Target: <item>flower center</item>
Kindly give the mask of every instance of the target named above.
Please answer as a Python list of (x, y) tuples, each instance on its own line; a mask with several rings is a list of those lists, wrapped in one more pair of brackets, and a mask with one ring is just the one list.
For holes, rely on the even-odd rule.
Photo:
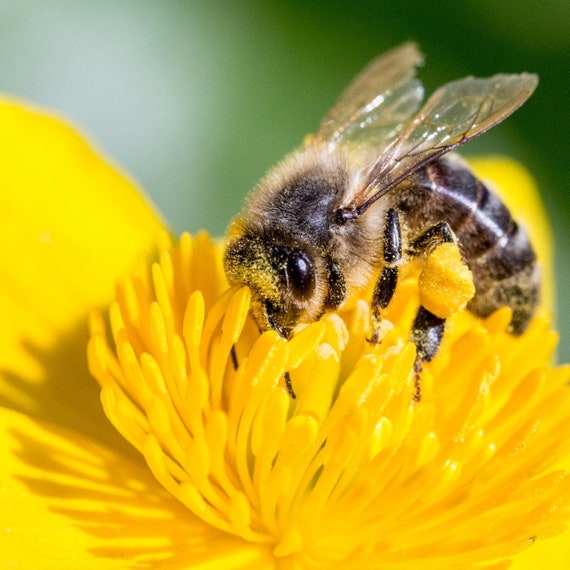
[[(386, 336), (379, 346), (366, 342), (369, 326), (368, 303), (357, 300), (351, 310), (298, 329), (288, 343), (271, 331), (260, 334), (249, 316), (249, 289), (226, 289), (218, 251), (203, 234), (193, 238), (184, 233), (178, 244), (162, 243), (159, 262), (121, 282), (109, 316), (112, 342), (108, 342), (105, 321), (98, 313), (92, 317), (89, 356), (91, 370), (102, 386), (102, 404), (113, 426), (143, 454), (151, 470), (165, 488), (207, 524), (250, 541), (271, 546), (276, 557), (296, 559), (304, 564), (363, 563), (375, 557), (387, 568), (411, 567), (428, 558), (460, 562), (467, 551), (482, 560), (495, 560), (515, 552), (537, 536), (548, 533), (568, 515), (568, 504), (559, 504), (570, 490), (566, 475), (551, 468), (567, 434), (568, 369), (551, 370), (543, 367), (555, 341), (540, 318), (517, 340), (504, 332), (511, 318), (508, 310), (500, 311), (482, 323), (464, 311), (450, 318), (441, 353), (422, 373), (422, 402), (413, 402), (415, 348), (407, 339), (418, 301), (417, 278), (404, 280), (386, 316)], [(291, 375), (297, 399), (291, 399), (284, 384), (285, 371)]]

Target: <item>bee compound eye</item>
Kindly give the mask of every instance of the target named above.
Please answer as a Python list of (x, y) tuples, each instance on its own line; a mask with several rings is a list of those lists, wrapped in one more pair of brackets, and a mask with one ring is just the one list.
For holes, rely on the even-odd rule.
[(313, 293), (315, 286), (315, 278), (313, 262), (307, 254), (301, 251), (297, 251), (290, 254), (285, 267), (287, 282), (294, 295), (302, 299), (307, 299)]

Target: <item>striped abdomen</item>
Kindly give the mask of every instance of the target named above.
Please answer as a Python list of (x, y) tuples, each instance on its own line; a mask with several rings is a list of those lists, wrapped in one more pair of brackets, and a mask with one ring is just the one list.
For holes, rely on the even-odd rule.
[(525, 230), (514, 221), (510, 213), (501, 200), (456, 159), (448, 157), (432, 162), (414, 175), (395, 192), (396, 204), (412, 235), (419, 234), (436, 223), (444, 221), (449, 224), (457, 236), (463, 256), (473, 275), (476, 293), (467, 308), (477, 316), (486, 317), (500, 307), (508, 306), (514, 311), (509, 331), (516, 335), (524, 332), (538, 304), (540, 289), (540, 277), (535, 254)]

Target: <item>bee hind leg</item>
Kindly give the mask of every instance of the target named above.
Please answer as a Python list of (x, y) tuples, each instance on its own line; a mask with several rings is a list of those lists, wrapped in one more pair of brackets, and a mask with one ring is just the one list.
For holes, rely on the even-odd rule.
[(421, 398), (421, 388), (419, 376), (424, 363), (431, 361), (437, 352), (441, 343), (443, 337), (445, 325), (445, 319), (438, 317), (429, 311), (425, 307), (420, 306), (412, 327), (410, 339), (416, 346), (416, 357), (414, 365), (414, 378), (415, 390), (414, 399), (418, 402)]
[(407, 254), (413, 257), (426, 253), (442, 243), (453, 243), (457, 244), (457, 237), (447, 222), (439, 222), (432, 226), (409, 244), (406, 250)]
[[(386, 213), (383, 240), (383, 255), (384, 265), (377, 282), (373, 293), (372, 306), (373, 332), (369, 341), (377, 344), (380, 340), (380, 334), (381, 310), (386, 308), (392, 299), (398, 282), (398, 263), (402, 257), (402, 239), (398, 213), (396, 209), (389, 209)], [(433, 359), (439, 348), (443, 337), (445, 326), (445, 318), (439, 317), (421, 305), (415, 318), (410, 335), (410, 340), (416, 345), (416, 356), (414, 367), (415, 401), (421, 400), (421, 393), (420, 376), (424, 363), (429, 362)], [(406, 254), (415, 257), (429, 252), (442, 243), (452, 243), (457, 244), (457, 239), (449, 224), (442, 222), (434, 225), (411, 242), (406, 249)]]
[[(421, 395), (420, 374), (424, 363), (431, 361), (437, 352), (442, 341), (445, 325), (445, 318), (438, 317), (423, 306), (420, 306), (412, 327), (410, 339), (416, 346), (416, 359), (414, 364), (415, 384), (415, 392), (414, 399), (419, 402)], [(409, 244), (405, 251), (409, 256), (414, 257), (431, 252), (439, 245), (445, 243), (458, 244), (455, 234), (447, 222), (439, 222), (429, 228)]]
[(238, 358), (237, 355), (236, 346), (234, 343), (231, 348), (230, 355), (231, 353), (231, 360), (233, 367), (234, 370), (237, 370), (239, 366)]

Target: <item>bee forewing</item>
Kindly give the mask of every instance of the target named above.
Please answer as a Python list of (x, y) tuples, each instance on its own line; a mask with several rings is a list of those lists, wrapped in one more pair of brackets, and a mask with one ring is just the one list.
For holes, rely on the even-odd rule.
[(470, 77), (450, 83), (440, 88), (431, 96), (412, 123), (404, 130), (397, 147), (402, 150), (397, 154), (410, 156), (462, 144), (472, 138), (484, 132), (510, 115), (526, 101), (536, 87), (537, 77), (531, 74), (511, 75), (500, 74), (486, 79)]
[(484, 79), (469, 77), (446, 84), (435, 92), (416, 116), (404, 126), (399, 136), (379, 158), (373, 166), (365, 184), (351, 199), (351, 205), (361, 214), (370, 205), (396, 185), (424, 165), (438, 157), (460, 146), (504, 120), (524, 103), (533, 92), (538, 82), (537, 75), (524, 73), (519, 75), (500, 74)]
[(385, 147), (397, 136), (400, 129), (416, 112), (423, 98), (423, 87), (415, 77), (416, 67), (422, 63), (423, 59), (414, 43), (406, 43), (382, 55), (370, 63), (349, 85), (322, 121), (315, 138), (321, 142), (334, 146), (342, 142), (365, 143), (372, 146)]

